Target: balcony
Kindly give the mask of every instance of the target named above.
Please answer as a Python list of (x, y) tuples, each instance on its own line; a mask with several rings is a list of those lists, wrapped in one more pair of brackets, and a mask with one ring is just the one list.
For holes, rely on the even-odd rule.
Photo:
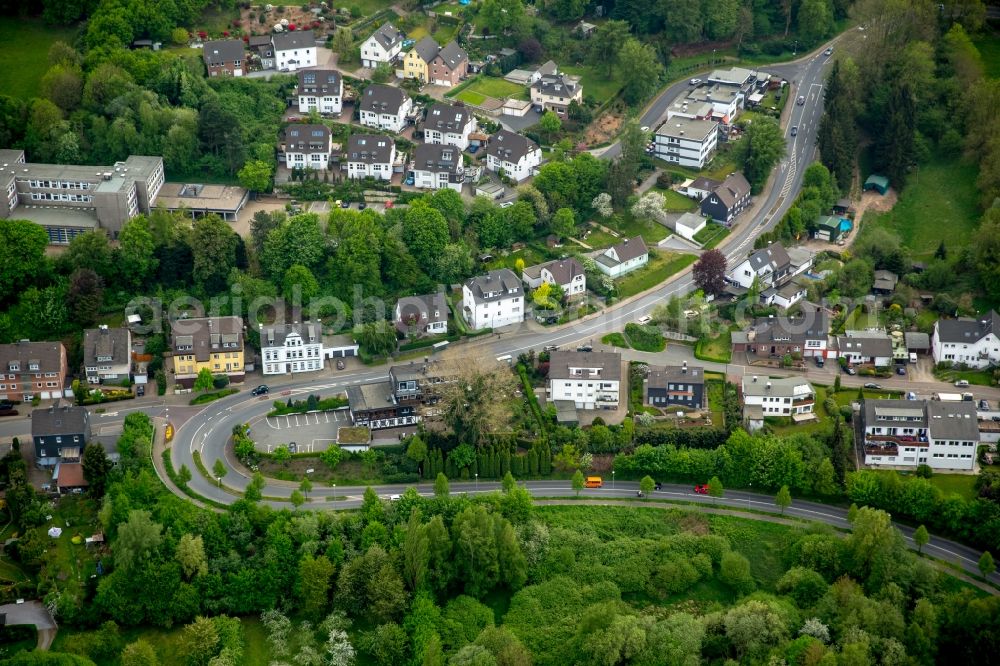
[(877, 446), (869, 444), (865, 444), (865, 455), (874, 456), (899, 456), (899, 448), (895, 446)]
[(894, 447), (899, 446), (924, 447), (928, 447), (928, 441), (926, 436), (901, 435), (865, 435), (866, 448), (868, 445), (877, 446), (890, 446)]
[(797, 398), (793, 399), (792, 405), (797, 407), (815, 404), (815, 400), (813, 396), (803, 398)]

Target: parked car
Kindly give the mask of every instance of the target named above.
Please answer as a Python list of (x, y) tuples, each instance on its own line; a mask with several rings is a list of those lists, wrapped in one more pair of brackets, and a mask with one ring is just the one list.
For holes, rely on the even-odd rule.
[(804, 105), (806, 100), (804, 96), (799, 96), (797, 99), (797, 105), (802, 106)]
[(815, 363), (815, 365), (820, 368), (824, 367), (825, 362), (824, 357), (820, 356), (816, 356), (814, 357)]
[(697, 494), (708, 495), (708, 488), (707, 484), (699, 484), (694, 487), (694, 492)]
[(589, 344), (585, 344), (587, 345), (582, 345), (578, 347), (577, 347), (576, 351), (581, 352), (593, 352), (593, 347)]
[(828, 56), (832, 55), (833, 51), (833, 49), (832, 47), (828, 47), (824, 52), (825, 55)]
[(905, 366), (900, 365), (896, 367), (896, 371), (897, 375), (903, 376), (907, 375)]
[(499, 208), (504, 209), (511, 207), (516, 203), (513, 201), (507, 201), (499, 204)]
[(980, 400), (979, 403), (979, 409), (983, 411), (989, 411), (990, 409), (990, 405), (988, 401), (986, 400)]
[(870, 382), (864, 384), (864, 388), (867, 389), (879, 390), (882, 388), (879, 384)]
[(336, 363), (336, 366), (337, 370), (342, 370), (346, 368), (345, 361), (341, 358), (339, 358)]
[(856, 375), (856, 370), (853, 366), (849, 365), (843, 367), (844, 372), (849, 375)]
[(393, 208), (395, 204), (392, 200), (390, 200), (385, 203), (384, 208), (388, 210)]
[(359, 210), (363, 210), (367, 208), (367, 204), (365, 201), (361, 201), (360, 203), (359, 201), (358, 208)]
[(648, 126), (643, 126), (639, 129), (643, 132), (648, 132), (650, 131), (650, 127)]
[(796, 125), (791, 127), (790, 135), (793, 137), (797, 136), (798, 129)]
[(961, 379), (954, 382), (954, 386), (957, 387), (967, 387), (969, 386), (969, 382), (967, 380)]
[(413, 174), (411, 173), (405, 180), (405, 184), (409, 186), (413, 186), (415, 182), (415, 180)]
[(265, 395), (269, 393), (269, 387), (266, 385), (260, 385), (251, 391), (251, 395), (256, 396)]
[(145, 394), (145, 386), (141, 384), (139, 384), (136, 388), (136, 393), (137, 397), (143, 397)]
[(700, 84), (701, 84), (702, 80), (698, 78), (691, 78), (689, 82), (691, 86), (696, 86)]
[(648, 315), (645, 315), (637, 319), (637, 323), (640, 325), (645, 325), (651, 322), (652, 318)]
[(559, 345), (547, 345), (543, 347), (543, 351), (548, 352), (555, 351), (559, 349)]
[(350, 208), (350, 204), (349, 200), (344, 200), (339, 202), (340, 207), (344, 209), (346, 209)]

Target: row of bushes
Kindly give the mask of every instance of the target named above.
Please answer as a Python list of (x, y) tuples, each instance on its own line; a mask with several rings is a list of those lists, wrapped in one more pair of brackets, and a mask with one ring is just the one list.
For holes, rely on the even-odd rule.
[(237, 393), (240, 391), (235, 388), (228, 388), (226, 389), (214, 392), (201, 394), (190, 400), (189, 405), (200, 405), (210, 403)]
[(286, 402), (274, 401), (272, 410), (268, 412), (267, 416), (279, 416), (291, 414), (299, 414), (318, 411), (331, 411), (347, 407), (349, 403), (347, 398), (343, 395), (322, 399), (317, 395), (311, 394), (304, 400), (293, 401), (290, 397)]

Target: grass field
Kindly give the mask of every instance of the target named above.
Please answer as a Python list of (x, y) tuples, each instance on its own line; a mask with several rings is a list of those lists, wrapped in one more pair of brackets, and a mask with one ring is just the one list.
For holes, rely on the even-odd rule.
[(653, 188), (663, 195), (665, 201), (664, 205), (664, 209), (669, 212), (685, 212), (693, 210), (698, 207), (698, 202), (671, 189), (667, 189)]
[(623, 299), (642, 292), (661, 283), (671, 276), (685, 269), (697, 260), (696, 255), (673, 253), (659, 253), (650, 251), (650, 258), (647, 265), (623, 277), (617, 284), (618, 296)]
[(695, 241), (702, 244), (704, 249), (710, 249), (714, 248), (729, 234), (731, 230), (723, 225), (713, 222), (709, 222), (705, 227), (694, 236)]
[(588, 66), (565, 66), (561, 68), (564, 73), (580, 77), (580, 82), (583, 87), (583, 97), (592, 97), (600, 102), (607, 100), (616, 96), (621, 89), (621, 84), (606, 76), (595, 68)]
[(934, 374), (937, 379), (953, 383), (959, 379), (963, 379), (967, 381), (972, 385), (987, 386), (993, 386), (992, 372), (988, 370), (935, 370)]
[(992, 78), (1000, 77), (1000, 39), (994, 36), (985, 35), (973, 40), (974, 44), (979, 51), (981, 56), (985, 75)]
[(629, 345), (622, 332), (616, 332), (614, 333), (610, 333), (602, 337), (601, 340), (602, 344), (623, 348), (629, 348)]
[(864, 330), (870, 328), (877, 327), (879, 323), (877, 315), (872, 312), (864, 313), (859, 305), (846, 320), (845, 325), (845, 330)]
[(731, 330), (726, 330), (718, 336), (714, 338), (707, 338), (699, 340), (695, 348), (695, 357), (701, 360), (723, 363), (729, 363), (732, 355), (731, 344)]
[(530, 98), (526, 87), (518, 85), (497, 77), (479, 76), (460, 91), (452, 96), (469, 104), (480, 105), (488, 98), (503, 99), (507, 97), (526, 100)]
[(893, 209), (885, 213), (865, 213), (862, 233), (868, 228), (885, 228), (898, 237), (917, 259), (930, 259), (943, 240), (948, 248), (963, 248), (978, 225), (979, 215), (977, 207), (978, 195), (976, 187), (977, 167), (956, 158), (937, 162), (923, 166), (913, 172)]
[(59, 40), (72, 44), (76, 30), (71, 28), (58, 28), (44, 25), (41, 21), (36, 20), (1, 17), (0, 22), (0, 62), (4, 63), (0, 70), (0, 90), (6, 95), (28, 99), (38, 95), (40, 80), (48, 68), (47, 53), (52, 44)]

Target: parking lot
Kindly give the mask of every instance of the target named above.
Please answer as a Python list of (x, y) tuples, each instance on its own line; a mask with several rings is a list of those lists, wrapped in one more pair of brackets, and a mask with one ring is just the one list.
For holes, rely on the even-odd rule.
[(351, 425), (350, 413), (345, 409), (336, 411), (307, 413), (282, 416), (260, 417), (251, 422), (251, 435), (259, 451), (269, 453), (281, 445), (287, 446), (292, 453), (310, 453), (323, 451), (332, 443), (336, 443), (339, 427)]

